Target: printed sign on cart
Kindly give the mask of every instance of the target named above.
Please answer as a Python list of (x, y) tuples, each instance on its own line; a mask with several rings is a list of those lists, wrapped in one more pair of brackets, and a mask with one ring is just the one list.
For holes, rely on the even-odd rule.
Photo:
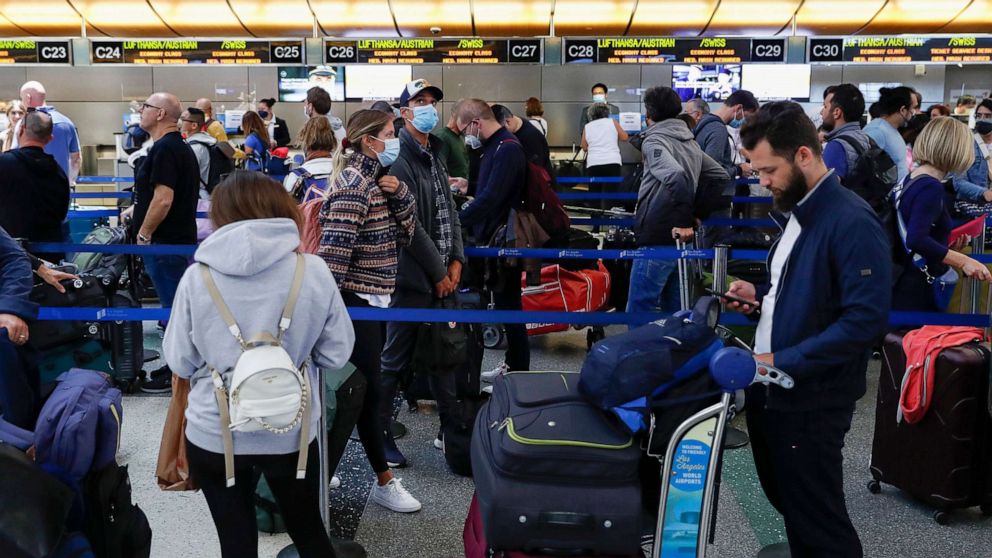
[(703, 502), (705, 494), (714, 434), (717, 426), (717, 418), (713, 417), (698, 424), (689, 431), (678, 444), (672, 458), (669, 473), (669, 488), (665, 506), (660, 558), (687, 558), (697, 556), (697, 547), (706, 541), (699, 541), (700, 523), (703, 519)]

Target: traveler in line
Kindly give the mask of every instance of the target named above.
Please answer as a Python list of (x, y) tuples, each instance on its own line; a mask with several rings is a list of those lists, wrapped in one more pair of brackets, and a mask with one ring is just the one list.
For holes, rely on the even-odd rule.
[[(399, 99), (400, 111), (406, 125), (399, 135), (401, 146), (399, 158), (390, 168), (389, 173), (410, 188), (417, 202), (415, 231), (411, 243), (400, 250), (395, 290), (390, 301), (390, 308), (427, 308), (456, 291), (461, 280), (464, 257), (460, 220), (454, 205), (445, 167), (436, 154), (441, 148), (441, 140), (429, 134), (438, 124), (437, 103), (443, 99), (443, 92), (422, 78), (408, 83), (404, 88)], [(382, 359), (383, 383), (380, 404), (380, 414), (383, 426), (388, 430), (393, 417), (394, 401), (401, 373), (410, 365), (418, 328), (416, 323), (388, 321)], [(429, 385), (438, 405), (440, 420), (444, 424), (455, 397), (455, 377), (451, 374), (430, 374)], [(407, 462), (390, 435), (386, 437), (386, 458), (391, 467), (404, 467)], [(440, 447), (440, 440), (435, 440), (435, 445)]]
[(277, 101), (273, 98), (266, 98), (259, 101), (256, 106), (258, 115), (262, 118), (266, 125), (267, 132), (272, 142), (270, 146), (272, 148), (289, 146), (291, 139), (291, 135), (285, 120), (276, 116), (272, 110)]
[(513, 114), (508, 107), (501, 105), (492, 105), (493, 112), (500, 124), (509, 130), (519, 141), (523, 149), (527, 162), (534, 163), (546, 169), (550, 175), (554, 177), (550, 156), (550, 150), (547, 140), (538, 127), (529, 120), (525, 120)]
[[(177, 97), (169, 93), (159, 92), (151, 95), (141, 106), (140, 124), (154, 142), (146, 157), (136, 171), (134, 186), (135, 202), (122, 215), (125, 221), (130, 220), (130, 230), (138, 245), (161, 244), (197, 244), (197, 232), (195, 219), (200, 180), (199, 166), (193, 150), (183, 139), (178, 129), (178, 121), (183, 111)], [(171, 308), (178, 284), (188, 265), (188, 257), (180, 255), (145, 255), (143, 261), (163, 308)], [(167, 365), (149, 373), (141, 389), (151, 394), (171, 391), (171, 371)]]
[(205, 113), (201, 110), (194, 107), (188, 107), (180, 117), (180, 131), (183, 135), (188, 145), (192, 148), (197, 160), (200, 176), (199, 199), (204, 200), (209, 200), (208, 184), (210, 172), (210, 148), (217, 144), (217, 140), (205, 132)]
[[(949, 233), (953, 227), (942, 184), (948, 173), (962, 173), (971, 167), (974, 161), (974, 140), (966, 125), (950, 117), (942, 117), (931, 121), (916, 140), (914, 154), (919, 167), (909, 174), (896, 194), (899, 198), (898, 210), (906, 229), (904, 245), (896, 247), (897, 263), (902, 264), (901, 274), (896, 279), (893, 294), (893, 309), (904, 311), (944, 311), (937, 307), (927, 275), (938, 278), (950, 267), (959, 270), (966, 276), (985, 281), (991, 277), (986, 266), (957, 251), (964, 243), (965, 238), (955, 246), (948, 247)], [(926, 273), (913, 263), (913, 254), (918, 254), (924, 258), (927, 269)]]
[[(71, 185), (74, 185), (81, 169), (81, 157), (79, 141), (76, 127), (70, 119), (61, 113), (54, 107), (46, 104), (47, 92), (42, 84), (36, 81), (29, 81), (22, 85), (20, 92), (21, 100), (26, 110), (39, 110), (50, 115), (53, 122), (52, 140), (45, 147), (45, 152), (53, 156), (66, 175)], [(16, 131), (11, 148), (18, 148), (18, 135)]]
[[(182, 277), (163, 344), (164, 358), (180, 377), (191, 379), (185, 434), (191, 478), (204, 492), (220, 541), (223, 558), (257, 558), (258, 540), (255, 511), (255, 486), (260, 474), (264, 474), (282, 514), (287, 529), (301, 557), (323, 558), (347, 555), (334, 550), (321, 520), (319, 451), (316, 438), (322, 409), (317, 389), (310, 389), (310, 437), (305, 479), (296, 479), (296, 467), (300, 448), (300, 424), (282, 435), (263, 430), (252, 432), (233, 432), (235, 486), (227, 486), (220, 413), (210, 372), (215, 369), (227, 375), (244, 352), (229, 331), (207, 289), (199, 265), (192, 266)], [(292, 284), (300, 239), (301, 217), (294, 200), (274, 181), (256, 172), (236, 171), (214, 189), (210, 217), (218, 230), (198, 247), (194, 261), (205, 265), (246, 338), (264, 332), (275, 334)], [(336, 369), (344, 366), (356, 340), (346, 308), (326, 264), (316, 256), (305, 256), (302, 286), (289, 328), (280, 343), (298, 367), (313, 358), (306, 370), (310, 386), (318, 386), (321, 368)]]
[(25, 116), (26, 112), (24, 105), (20, 100), (11, 100), (7, 107), (6, 114), (8, 122), (7, 128), (0, 133), (0, 151), (4, 152), (9, 151), (12, 147), (16, 128), (21, 119)]
[[(776, 218), (785, 231), (770, 256), (770, 284), (756, 285), (743, 281), (732, 282), (728, 294), (757, 303), (760, 311), (755, 346), (756, 360), (780, 368), (795, 379), (794, 389), (758, 386), (748, 389), (748, 430), (759, 481), (770, 502), (783, 516), (792, 556), (860, 558), (863, 554), (862, 545), (848, 515), (844, 493), (842, 448), (857, 402), (866, 392), (866, 370), (873, 346), (878, 343), (887, 325), (891, 293), (891, 254), (886, 236), (871, 206), (843, 186), (824, 163), (816, 129), (800, 105), (792, 102), (774, 102), (765, 105), (741, 128), (741, 139), (762, 185), (772, 190), (776, 210), (791, 213)], [(729, 307), (754, 314), (755, 306), (730, 303)]]
[(469, 173), (469, 167), (468, 154), (464, 143), (457, 130), (456, 120), (461, 102), (459, 101), (451, 110), (451, 115), (446, 125), (431, 134), (442, 140), (443, 146), (438, 155), (448, 170), (449, 182), (464, 193), (467, 189)]
[(952, 172), (953, 185), (958, 199), (982, 205), (992, 202), (992, 192), (989, 188), (990, 184), (990, 170), (989, 155), (992, 148), (992, 99), (984, 99), (977, 107), (974, 114), (975, 121), (973, 146), (975, 160), (965, 173)]
[[(64, 238), (62, 226), (68, 212), (70, 200), (70, 186), (67, 178), (53, 156), (43, 150), (52, 139), (53, 129), (53, 117), (41, 111), (31, 111), (21, 122), (17, 129), (19, 134), (19, 148), (0, 155), (0, 226), (15, 238), (23, 238), (33, 242), (62, 242)], [(58, 264), (65, 255), (60, 253), (38, 253), (39, 257)]]
[[(618, 142), (628, 140), (629, 136), (611, 116), (609, 106), (604, 103), (597, 103), (589, 107), (589, 119), (583, 130), (581, 137), (581, 148), (586, 151), (586, 167), (587, 175), (591, 177), (617, 177), (621, 176), (622, 159)], [(602, 183), (590, 183), (589, 188), (589, 193), (598, 193), (616, 188), (616, 184), (606, 186)], [(612, 204), (607, 200), (601, 200), (593, 203), (603, 209), (608, 209)]]
[(823, 130), (827, 132), (823, 153), (823, 160), (827, 167), (834, 170), (835, 175), (843, 182), (846, 177), (855, 170), (859, 152), (849, 142), (854, 141), (864, 153), (869, 147), (869, 137), (861, 129), (860, 120), (865, 110), (865, 102), (862, 92), (853, 84), (842, 84), (827, 87), (824, 92), (823, 106), (821, 113)]
[[(360, 110), (350, 117), (347, 127), (348, 154), (338, 152), (328, 197), (320, 209), (321, 236), (318, 254), (328, 265), (347, 307), (368, 308), (388, 308), (395, 288), (398, 247), (410, 245), (416, 226), (416, 203), (412, 193), (405, 183), (384, 173), (399, 155), (400, 146), (392, 125), (392, 116), (378, 111)], [(380, 420), (379, 405), (381, 385), (381, 357), (383, 346), (383, 322), (355, 321), (356, 343), (349, 360), (365, 376), (367, 387), (357, 425), (358, 435), (377, 480), (370, 500), (395, 512), (408, 513), (421, 510), (421, 503), (408, 493), (389, 468), (384, 451), (386, 437), (391, 437)], [(334, 140), (329, 124), (323, 128), (325, 142)]]
[(263, 171), (269, 158), (269, 151), (270, 139), (264, 122), (260, 116), (253, 111), (248, 111), (243, 115), (242, 128), (245, 135), (244, 151), (246, 156), (245, 170)]
[(872, 140), (892, 158), (896, 165), (899, 183), (909, 174), (909, 166), (906, 155), (907, 145), (899, 132), (900, 129), (906, 127), (912, 118), (919, 109), (919, 105), (914, 90), (905, 86), (900, 86), (893, 88), (881, 88), (879, 100), (874, 106), (878, 112), (879, 116), (873, 119), (865, 126), (864, 131)]
[(759, 108), (759, 103), (752, 93), (746, 90), (740, 90), (729, 95), (723, 103), (711, 112), (708, 103), (701, 99), (693, 99), (687, 102), (686, 111), (698, 121), (693, 131), (697, 141), (706, 154), (723, 166), (728, 175), (733, 179), (751, 176), (751, 169), (746, 162), (739, 164), (734, 163), (735, 152), (728, 128), (740, 129), (748, 117), (752, 116)]
[[(648, 89), (643, 96), (646, 117), (651, 124), (640, 136), (644, 171), (638, 193), (635, 230), (635, 236), (638, 247), (646, 248), (673, 245), (676, 236), (688, 241), (693, 238), (696, 219), (694, 200), (696, 190), (706, 184), (721, 184), (729, 179), (727, 174), (719, 164), (703, 152), (695, 140), (693, 134), (679, 117), (683, 107), (679, 95), (670, 87), (659, 86)], [(680, 288), (675, 260), (638, 259), (634, 261), (631, 273), (627, 312), (656, 312), (671, 313), (680, 310)]]
[(592, 119), (589, 112), (596, 104), (606, 104), (609, 110), (609, 116), (619, 115), (620, 111), (618, 106), (608, 102), (608, 88), (606, 84), (602, 83), (596, 83), (591, 87), (592, 103), (583, 108), (580, 117), (580, 125), (579, 127), (580, 133), (585, 130), (586, 126)]
[(214, 118), (212, 103), (208, 98), (200, 98), (195, 102), (195, 107), (203, 111), (206, 118), (205, 127), (205, 131), (219, 142), (227, 142), (228, 138), (224, 124)]
[(530, 124), (540, 131), (543, 136), (547, 137), (548, 133), (548, 124), (544, 117), (544, 107), (540, 100), (536, 97), (531, 97), (526, 100), (525, 110), (525, 114)]
[(945, 105), (941, 104), (936, 104), (929, 107), (926, 112), (930, 115), (931, 119), (935, 119), (944, 116), (951, 116), (951, 109)]
[(30, 334), (27, 321), (36, 319), (38, 312), (38, 304), (31, 302), (29, 297), (33, 286), (31, 263), (27, 255), (17, 242), (0, 226), (0, 329), (4, 330), (11, 343), (18, 346), (25, 345), (29, 340)]
[(327, 119), (310, 119), (303, 125), (296, 143), (303, 151), (305, 160), (304, 164), (289, 172), (285, 178), (283, 184), (286, 190), (292, 194), (294, 198), (303, 203), (324, 194), (328, 190), (329, 178), (334, 168), (334, 156), (338, 151), (339, 145), (330, 123)]
[(304, 102), (304, 113), (308, 118), (312, 118), (321, 116), (326, 118), (330, 123), (338, 143), (345, 139), (346, 135), (345, 127), (341, 119), (330, 114), (332, 106), (332, 101), (330, 95), (325, 89), (316, 86), (310, 88), (307, 92), (306, 98)]
[[(461, 100), (457, 125), (468, 146), (481, 151), (478, 181), (474, 199), (460, 211), (459, 216), (462, 226), (468, 230), (477, 245), (490, 245), (498, 228), (508, 222), (510, 211), (519, 206), (527, 175), (527, 160), (521, 142), (497, 120), (493, 110), (484, 101), (477, 99)], [(525, 371), (530, 369), (530, 347), (525, 324), (504, 324), (508, 345), (504, 361), (493, 370), (482, 375), (486, 380), (508, 371)], [(496, 275), (502, 279), (488, 286), (492, 291), (496, 308), (502, 310), (521, 310), (521, 268), (519, 264), (510, 265), (504, 260), (497, 260), (496, 265), (502, 268)]]

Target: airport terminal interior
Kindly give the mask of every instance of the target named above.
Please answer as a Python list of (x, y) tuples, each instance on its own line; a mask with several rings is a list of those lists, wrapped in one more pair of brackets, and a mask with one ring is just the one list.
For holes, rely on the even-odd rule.
[(0, 463), (0, 558), (581, 557), (992, 558), (992, 228), (992, 0), (421, 0), (0, 0)]

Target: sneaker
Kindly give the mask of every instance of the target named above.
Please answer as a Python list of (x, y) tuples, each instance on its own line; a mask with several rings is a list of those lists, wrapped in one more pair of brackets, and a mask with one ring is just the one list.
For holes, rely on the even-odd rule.
[(435, 439), (433, 443), (434, 447), (439, 450), (444, 451), (444, 445), (443, 436), (439, 434)]
[(407, 466), (407, 460), (400, 451), (396, 445), (395, 440), (387, 434), (384, 439), (385, 443), (384, 451), (387, 463), (390, 468), (403, 468)]
[(393, 478), (386, 485), (382, 486), (377, 485), (373, 487), (371, 498), (372, 501), (390, 510), (401, 513), (410, 513), (420, 511), (423, 505), (408, 493), (401, 483), (401, 479), (397, 478)]
[(165, 393), (170, 393), (172, 390), (172, 373), (167, 365), (156, 370), (149, 372), (141, 383), (140, 390), (146, 393), (158, 394)]
[(481, 391), (484, 393), (491, 395), (493, 394), (493, 388), (492, 384), (487, 386), (483, 386)]
[(334, 490), (338, 489), (341, 485), (341, 481), (339, 477), (337, 475), (333, 475), (331, 480), (329, 484), (329, 488), (330, 490)]
[(501, 363), (493, 369), (489, 371), (482, 372), (480, 375), (481, 381), (491, 382), (498, 376), (505, 373), (509, 371), (509, 368), (504, 361), (503, 363)]

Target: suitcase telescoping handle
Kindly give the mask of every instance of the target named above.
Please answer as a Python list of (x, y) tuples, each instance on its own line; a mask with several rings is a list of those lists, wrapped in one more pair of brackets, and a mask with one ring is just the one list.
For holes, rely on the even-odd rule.
[(541, 512), (538, 517), (539, 524), (550, 526), (548, 527), (585, 529), (593, 527), (594, 519), (591, 514), (587, 514), (571, 512)]

